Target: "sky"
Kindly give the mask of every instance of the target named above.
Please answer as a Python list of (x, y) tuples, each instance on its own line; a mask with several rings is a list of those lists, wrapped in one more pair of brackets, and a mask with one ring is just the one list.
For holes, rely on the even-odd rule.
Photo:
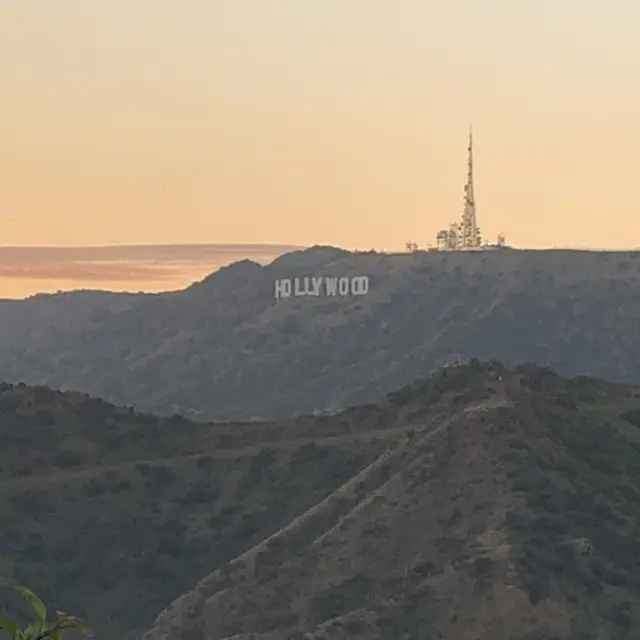
[(640, 38), (640, 3), (630, 0), (293, 0), (0, 0), (0, 246), (84, 246), (114, 244), (222, 243), (329, 244), (349, 248), (399, 250), (411, 239), (423, 247), (433, 243), (436, 232), (461, 216), (469, 124), (473, 123), (477, 212), (482, 234), (492, 241), (500, 231), (514, 247), (640, 247), (640, 192), (636, 185), (637, 150), (640, 146)]
[(78, 289), (95, 289), (115, 291), (137, 291), (157, 292), (181, 289), (231, 263), (246, 259), (250, 259), (260, 264), (266, 264), (283, 254), (305, 248), (285, 245), (245, 245), (235, 243), (227, 245), (219, 244), (117, 245), (78, 247), (51, 246), (47, 247), (0, 247), (0, 298), (23, 298), (39, 293), (53, 293)]

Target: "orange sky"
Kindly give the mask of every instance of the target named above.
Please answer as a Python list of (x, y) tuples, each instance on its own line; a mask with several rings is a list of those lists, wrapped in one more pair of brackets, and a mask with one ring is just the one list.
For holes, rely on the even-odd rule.
[(305, 247), (281, 245), (241, 245), (237, 244), (221, 245), (110, 245), (98, 247), (0, 247), (0, 298), (21, 298), (38, 293), (52, 293), (77, 289), (95, 289), (123, 291), (165, 291), (181, 289), (223, 267), (239, 260), (250, 259), (261, 264), (268, 263), (284, 253), (299, 250)]
[(474, 121), (478, 215), (482, 231), (492, 239), (502, 230), (513, 246), (640, 247), (640, 198), (635, 177), (640, 135), (640, 84), (636, 80), (640, 58), (640, 4), (627, 0), (536, 0), (207, 0), (28, 0), (0, 4), (0, 217), (2, 221), (0, 245), (76, 245), (112, 243), (265, 242), (305, 245), (323, 243), (355, 248), (401, 249), (409, 238), (423, 245), (461, 212), (468, 124)]

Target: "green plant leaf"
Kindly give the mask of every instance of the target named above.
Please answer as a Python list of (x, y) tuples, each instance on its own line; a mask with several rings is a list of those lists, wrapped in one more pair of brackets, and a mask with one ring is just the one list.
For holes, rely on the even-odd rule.
[(12, 640), (18, 640), (21, 634), (19, 628), (17, 624), (13, 619), (6, 617), (2, 617), (0, 620), (0, 632), (5, 632), (11, 636)]
[(30, 603), (34, 610), (40, 621), (46, 620), (47, 610), (44, 604), (39, 597), (34, 594), (31, 590), (25, 587), (15, 587), (18, 592)]
[(25, 636), (29, 638), (46, 637), (46, 633), (49, 629), (48, 630), (49, 625), (46, 624), (44, 620), (37, 620), (32, 623), (29, 626), (24, 632)]

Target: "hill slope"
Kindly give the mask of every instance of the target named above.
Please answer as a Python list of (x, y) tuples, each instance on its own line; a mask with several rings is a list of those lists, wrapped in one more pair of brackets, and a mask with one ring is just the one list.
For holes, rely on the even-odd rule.
[(636, 549), (640, 536), (640, 391), (584, 379), (565, 380), (546, 370), (533, 369), (507, 373), (499, 364), (450, 370), (390, 397), (390, 406), (400, 407), (416, 430), (400, 435), (385, 452), (322, 501), (297, 517), (280, 531), (218, 569), (173, 603), (158, 619), (143, 640), (209, 640), (374, 639), (405, 638), (413, 640), (503, 638), (510, 640), (636, 638), (639, 630), (640, 560)]
[(567, 380), (545, 369), (525, 366), (511, 372), (495, 362), (446, 369), (390, 395), (379, 404), (359, 407), (338, 415), (255, 424), (197, 424), (178, 418), (162, 419), (119, 408), (82, 395), (4, 384), (0, 393), (0, 577), (34, 586), (53, 606), (85, 617), (104, 640), (129, 640), (146, 628), (145, 640), (286, 640), (292, 638), (357, 638), (466, 639), (636, 638), (638, 633), (640, 505), (640, 389), (582, 378)]
[(33, 585), (52, 606), (85, 617), (103, 639), (125, 640), (151, 624), (156, 613), (208, 572), (225, 564), (279, 529), (337, 488), (377, 457), (402, 430), (373, 409), (363, 409), (334, 420), (307, 418), (264, 424), (195, 424), (179, 418), (162, 419), (120, 408), (81, 394), (2, 384), (0, 392), (0, 580)]
[[(182, 291), (165, 294), (132, 296), (83, 292), (58, 296), (42, 296), (26, 301), (0, 301), (0, 379), (85, 391), (121, 405), (136, 404), (141, 410), (221, 420), (246, 420), (253, 416), (271, 418), (368, 403), (457, 357), (498, 358), (508, 364), (532, 360), (568, 375), (586, 374), (619, 381), (640, 383), (640, 335), (636, 329), (640, 310), (640, 252), (511, 251), (385, 255), (318, 247), (282, 256), (266, 267), (243, 260)], [(275, 278), (306, 276), (370, 276), (370, 290), (367, 296), (273, 299)]]

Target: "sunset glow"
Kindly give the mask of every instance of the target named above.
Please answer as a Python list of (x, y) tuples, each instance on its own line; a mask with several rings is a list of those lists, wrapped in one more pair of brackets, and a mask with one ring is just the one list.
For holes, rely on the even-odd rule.
[[(402, 249), (409, 239), (424, 247), (433, 242), (436, 231), (461, 214), (468, 126), (474, 126), (478, 220), (488, 240), (505, 231), (509, 245), (538, 248), (554, 246), (632, 248), (640, 245), (640, 197), (634, 180), (640, 141), (640, 86), (638, 82), (640, 4), (626, 0), (523, 3), (511, 0), (321, 0), (190, 0), (181, 4), (169, 0), (33, 0), (0, 5), (0, 99), (4, 107), (0, 127), (0, 217), (2, 224), (1, 246), (210, 243), (330, 244), (352, 248)], [(6, 263), (0, 270), (0, 296), (25, 292), (25, 280)], [(105, 285), (123, 285), (104, 271)]]

